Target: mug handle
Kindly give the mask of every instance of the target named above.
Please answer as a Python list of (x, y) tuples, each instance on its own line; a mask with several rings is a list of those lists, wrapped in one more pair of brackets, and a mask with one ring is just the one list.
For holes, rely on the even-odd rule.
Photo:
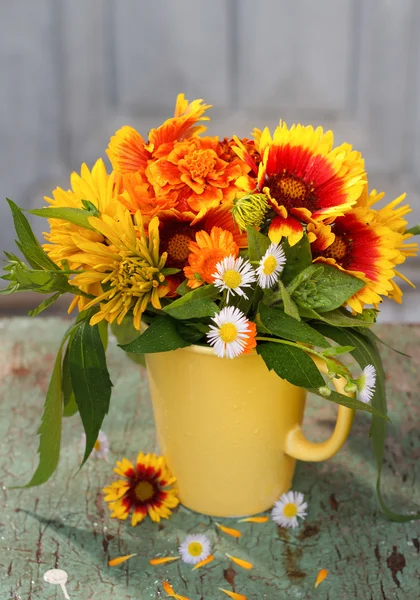
[[(300, 425), (297, 424), (286, 434), (284, 452), (292, 458), (309, 462), (318, 462), (330, 458), (338, 452), (346, 440), (350, 432), (355, 414), (355, 410), (338, 404), (338, 410), (337, 419), (334, 431), (329, 439), (323, 442), (316, 443), (308, 440), (305, 436)], [(345, 392), (346, 378), (333, 379), (333, 381), (336, 391), (347, 396), (353, 395)], [(326, 363), (317, 357), (312, 357), (321, 373), (327, 374), (327, 370)]]

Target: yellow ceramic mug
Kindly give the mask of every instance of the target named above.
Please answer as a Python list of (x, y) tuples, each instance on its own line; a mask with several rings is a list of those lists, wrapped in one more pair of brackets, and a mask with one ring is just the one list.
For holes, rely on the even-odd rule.
[[(252, 515), (269, 509), (282, 493), (290, 489), (297, 459), (308, 461), (321, 461), (331, 457), (339, 450), (350, 432), (354, 411), (339, 405), (336, 426), (331, 438), (321, 443), (314, 443), (307, 440), (301, 429), (305, 403), (306, 392), (281, 379), (273, 372), (268, 370), (260, 356), (255, 353), (232, 359), (222, 359), (215, 356), (212, 349), (198, 346), (192, 346), (172, 352), (146, 355), (158, 439), (161, 451), (167, 458), (168, 464), (178, 482), (181, 503), (195, 511), (213, 516), (223, 517)], [(336, 380), (337, 390), (343, 393), (344, 380)]]

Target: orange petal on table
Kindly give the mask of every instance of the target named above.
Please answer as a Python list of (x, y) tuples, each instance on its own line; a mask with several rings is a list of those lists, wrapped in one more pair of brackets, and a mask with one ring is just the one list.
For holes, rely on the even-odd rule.
[(150, 559), (149, 562), (151, 565), (155, 566), (168, 563), (174, 561), (176, 561), (180, 559), (180, 557), (161, 557), (163, 558), (158, 558)]
[(219, 590), (223, 592), (227, 595), (234, 600), (247, 600), (247, 598), (245, 595), (230, 591), (226, 590), (222, 588), (218, 588)]
[(250, 517), (239, 520), (240, 524), (242, 522), (261, 523), (265, 523), (268, 522), (269, 518), (268, 516), (258, 516), (254, 517)]
[(242, 533), (241, 532), (237, 530), (232, 528), (226, 527), (218, 523), (216, 523), (216, 526), (223, 532), (233, 537), (237, 538), (241, 537)]
[(226, 553), (226, 556), (239, 566), (243, 568), (244, 569), (250, 569), (254, 568), (252, 563)]
[(210, 555), (205, 559), (204, 559), (196, 564), (193, 568), (192, 570), (194, 570), (202, 567), (208, 564), (214, 560), (214, 555)]
[(315, 588), (316, 588), (324, 581), (328, 574), (328, 570), (324, 569), (321, 569), (318, 573), (315, 584)]
[(190, 599), (175, 593), (174, 589), (173, 588), (169, 582), (165, 581), (162, 582), (162, 583), (164, 591), (168, 594), (168, 596), (175, 598), (177, 600), (190, 600)]
[(108, 565), (111, 566), (116, 566), (125, 562), (131, 558), (135, 556), (137, 556), (136, 552), (135, 554), (132, 554), (119, 557), (112, 559), (108, 562)]

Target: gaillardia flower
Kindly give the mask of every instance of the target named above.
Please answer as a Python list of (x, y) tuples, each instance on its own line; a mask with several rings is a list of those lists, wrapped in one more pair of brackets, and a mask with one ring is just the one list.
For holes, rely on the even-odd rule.
[(143, 520), (148, 514), (153, 521), (158, 522), (163, 518), (169, 518), (173, 509), (178, 505), (177, 491), (174, 485), (176, 480), (171, 475), (167, 467), (164, 457), (159, 457), (154, 454), (145, 454), (140, 451), (135, 466), (128, 460), (124, 458), (116, 463), (115, 473), (125, 478), (115, 482), (103, 489), (105, 496), (105, 501), (109, 503), (109, 507), (112, 512), (111, 517), (126, 520), (132, 510), (131, 524), (134, 526)]
[(315, 262), (326, 262), (365, 281), (366, 285), (346, 302), (355, 311), (360, 313), (366, 304), (377, 305), (381, 300), (381, 296), (388, 296), (394, 288), (391, 281), (395, 274), (394, 267), (405, 259), (400, 250), (403, 239), (401, 234), (378, 222), (376, 218), (377, 213), (369, 208), (359, 207), (341, 217), (337, 217), (331, 225), (318, 224), (317, 226), (309, 225), (310, 239), (317, 238), (311, 243), (312, 252)]
[(120, 204), (116, 219), (105, 216), (101, 218), (90, 217), (89, 222), (104, 238), (105, 242), (89, 242), (75, 235), (75, 242), (79, 248), (79, 254), (75, 255), (85, 266), (85, 270), (73, 278), (72, 284), (80, 287), (96, 283), (101, 285), (101, 292), (86, 305), (86, 309), (100, 303), (100, 309), (89, 321), (93, 325), (104, 319), (111, 323), (116, 320), (119, 325), (129, 311), (133, 310), (133, 323), (136, 329), (140, 329), (141, 316), (150, 302), (154, 308), (161, 308), (160, 299), (169, 292), (163, 271), (167, 255), (159, 253), (159, 221), (156, 217), (150, 221), (148, 228), (148, 237), (145, 236), (141, 212), (137, 212), (133, 219), (130, 213)]
[(253, 160), (238, 139), (237, 153), (257, 176), (255, 180), (248, 176), (243, 177), (236, 183), (248, 191), (255, 189), (266, 194), (275, 214), (269, 228), (268, 235), (273, 243), (279, 243), (284, 235), (292, 246), (299, 241), (303, 234), (302, 222), (321, 221), (333, 216), (343, 215), (357, 200), (361, 194), (366, 180), (363, 160), (360, 153), (352, 150), (350, 144), (343, 144), (333, 149), (333, 135), (331, 131), (324, 133), (320, 126), (315, 131), (312, 126), (293, 125), (289, 130), (285, 123), (280, 123), (272, 137), (267, 127), (262, 133), (257, 131), (256, 144), (262, 160), (258, 168)]

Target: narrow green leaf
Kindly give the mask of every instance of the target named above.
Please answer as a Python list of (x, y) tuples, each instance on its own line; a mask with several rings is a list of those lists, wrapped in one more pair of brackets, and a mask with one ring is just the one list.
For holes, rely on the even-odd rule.
[(51, 218), (60, 220), (64, 220), (80, 227), (91, 230), (95, 228), (91, 226), (88, 219), (93, 216), (92, 212), (82, 209), (66, 207), (61, 207), (57, 208), (51, 207), (45, 207), (47, 208), (35, 209), (24, 211), (37, 216), (47, 218)]
[(120, 346), (125, 352), (138, 354), (142, 354), (171, 351), (191, 345), (188, 341), (184, 340), (178, 331), (177, 326), (177, 321), (167, 316), (159, 316), (154, 320), (146, 330), (130, 343)]
[(280, 377), (299, 387), (308, 388), (318, 388), (325, 385), (324, 380), (313, 360), (309, 357), (307, 353), (300, 349), (279, 343), (271, 342), (257, 345), (257, 352), (263, 359), (269, 369), (274, 371)]
[(420, 235), (420, 224), (418, 224), (410, 228), (406, 231), (406, 233), (414, 235)]
[[(372, 408), (376, 409), (382, 414), (387, 414), (387, 409), (385, 385), (385, 375), (380, 354), (376, 345), (374, 335), (368, 330), (362, 333), (353, 329), (342, 329), (325, 325), (318, 325), (317, 329), (326, 336), (341, 344), (349, 344), (355, 348), (351, 353), (362, 369), (371, 363), (375, 367), (377, 375), (376, 388), (371, 402)], [(403, 515), (390, 510), (381, 496), (381, 474), (385, 448), (386, 432), (386, 421), (373, 413), (371, 431), (372, 446), (377, 465), (377, 473), (376, 490), (379, 503), (385, 515), (390, 519), (395, 521), (404, 522), (420, 518), (420, 514), (410, 515)]]
[(163, 308), (163, 311), (175, 319), (185, 320), (195, 318), (201, 318), (214, 316), (219, 310), (218, 306), (210, 299), (218, 295), (217, 289), (212, 285), (207, 285), (193, 290), (177, 299), (172, 302)]
[(64, 406), (63, 415), (65, 417), (70, 417), (74, 415), (78, 410), (77, 404), (76, 402), (74, 393), (72, 388), (70, 372), (68, 358), (69, 351), (69, 347), (67, 346), (63, 361), (62, 372), (62, 384), (63, 402)]
[(108, 332), (109, 326), (108, 322), (104, 319), (98, 323), (98, 328), (100, 336), (101, 341), (105, 352), (106, 352), (108, 345)]
[[(308, 276), (294, 291), (292, 295), (293, 300), (302, 307), (308, 307), (320, 313), (331, 311), (343, 305), (348, 299), (365, 286), (363, 281), (330, 265), (324, 264), (316, 264), (306, 268), (298, 277)], [(293, 287), (293, 280), (289, 286)]]
[(177, 268), (166, 267), (161, 270), (161, 272), (164, 276), (176, 274), (180, 272), (180, 270), (181, 269)]
[(61, 297), (62, 293), (63, 292), (58, 292), (41, 302), (36, 308), (29, 311), (28, 315), (32, 317), (36, 316), (53, 304), (56, 300)]
[(274, 335), (291, 341), (311, 344), (322, 348), (326, 348), (330, 346), (329, 342), (317, 331), (302, 321), (298, 321), (294, 318), (286, 314), (278, 308), (268, 307), (260, 302), (259, 311), (262, 324)]
[(190, 287), (188, 287), (188, 281), (186, 278), (177, 288), (175, 292), (181, 296), (182, 296), (192, 291)]
[(98, 326), (90, 326), (87, 321), (83, 321), (77, 329), (69, 343), (69, 353), (68, 360), (72, 386), (86, 435), (86, 446), (82, 464), (86, 461), (94, 447), (104, 418), (108, 412), (111, 394), (112, 383), (107, 369), (105, 351), (100, 336)]
[(17, 236), (20, 243), (19, 247), (24, 255), (32, 264), (45, 269), (56, 269), (58, 268), (52, 260), (48, 256), (41, 247), (33, 232), (29, 223), (22, 211), (14, 202), (9, 199), (6, 199), (11, 209)]
[(251, 227), (247, 227), (248, 247), (248, 257), (251, 262), (259, 262), (266, 252), (271, 243), (268, 237), (262, 234)]
[(92, 202), (82, 198), (81, 202), (86, 212), (87, 211), (92, 216), (99, 217), (101, 213), (98, 209)]
[(284, 312), (288, 315), (299, 321), (301, 320), (298, 308), (294, 301), (292, 300), (283, 283), (280, 279), (278, 283), (283, 302)]
[(328, 357), (330, 357), (350, 352), (355, 349), (354, 348), (353, 346), (332, 346), (328, 348), (327, 348), (322, 352), (323, 356)]
[(307, 307), (299, 307), (300, 316), (310, 319), (318, 320), (337, 327), (341, 327), (345, 328), (350, 327), (366, 328), (371, 327), (373, 323), (360, 317), (354, 316), (344, 308), (339, 308), (332, 311), (323, 312), (322, 314), (317, 313), (316, 311)]
[(371, 334), (376, 342), (376, 343), (380, 343), (394, 352), (400, 355), (410, 359), (412, 358), (412, 356), (401, 351), (391, 346), (383, 340), (377, 336), (375, 332), (371, 330), (370, 331), (370, 336)]
[(286, 258), (286, 263), (281, 276), (282, 280), (286, 286), (303, 270), (312, 264), (312, 257), (309, 240), (306, 233), (299, 242), (293, 246), (290, 246), (286, 239), (282, 244), (282, 245)]

